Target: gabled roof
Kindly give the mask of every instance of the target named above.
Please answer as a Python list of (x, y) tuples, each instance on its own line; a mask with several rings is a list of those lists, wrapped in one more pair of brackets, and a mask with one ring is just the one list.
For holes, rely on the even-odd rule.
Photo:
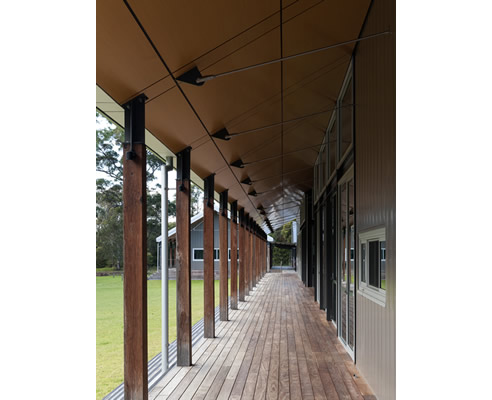
[[(199, 213), (192, 217), (190, 221), (191, 228), (192, 227), (200, 223), (203, 219), (203, 212), (199, 212)], [(176, 227), (173, 228), (169, 230), (168, 231), (168, 239), (176, 234)], [(214, 212), (218, 214), (219, 212), (219, 205), (215, 203), (214, 204)], [(162, 238), (163, 237), (159, 236), (156, 238), (156, 242), (161, 242)], [(230, 213), (228, 210), (228, 218), (230, 218)]]

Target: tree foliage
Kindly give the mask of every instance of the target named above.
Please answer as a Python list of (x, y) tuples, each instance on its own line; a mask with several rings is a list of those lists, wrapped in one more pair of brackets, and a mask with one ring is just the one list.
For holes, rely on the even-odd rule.
[[(107, 126), (96, 130), (96, 171), (103, 173), (105, 177), (96, 179), (96, 267), (119, 266), (123, 267), (123, 198), (122, 194), (123, 184), (123, 147), (124, 133), (123, 129), (108, 122)], [(157, 264), (156, 256), (157, 246), (155, 239), (161, 234), (161, 195), (158, 191), (149, 189), (149, 184), (155, 181), (154, 173), (161, 167), (162, 162), (152, 151), (147, 150), (147, 246), (147, 260), (149, 267)], [(170, 216), (176, 216), (176, 206), (175, 201), (168, 201), (168, 212)], [(96, 120), (105, 121), (104, 117), (96, 111)], [(160, 185), (156, 184), (157, 189)]]
[[(279, 266), (282, 265), (282, 266), (291, 265), (292, 260), (291, 258), (292, 254), (290, 249), (282, 249), (274, 246), (273, 251), (273, 265)], [(292, 243), (292, 221), (285, 224), (279, 229), (272, 233), (271, 235), (275, 242), (282, 243)]]

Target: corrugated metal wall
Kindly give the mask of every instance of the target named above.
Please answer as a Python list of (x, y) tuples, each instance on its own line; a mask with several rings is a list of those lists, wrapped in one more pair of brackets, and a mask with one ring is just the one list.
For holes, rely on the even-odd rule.
[[(395, 289), (396, 273), (395, 242), (395, 99), (395, 34), (391, 34), (361, 42), (358, 47), (355, 56), (356, 114), (356, 152), (355, 163), (357, 230), (361, 231), (374, 227), (384, 225), (386, 229), (387, 253), (386, 257), (387, 281), (386, 306), (383, 307), (358, 294), (357, 299), (357, 324), (356, 363), (380, 400), (395, 399)], [(374, 0), (361, 36), (389, 30), (395, 32), (395, 2), (391, 0)]]

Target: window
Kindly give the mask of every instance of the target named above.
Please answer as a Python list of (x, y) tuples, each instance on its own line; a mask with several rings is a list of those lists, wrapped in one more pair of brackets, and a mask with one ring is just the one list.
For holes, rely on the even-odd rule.
[(366, 267), (366, 243), (365, 243), (361, 245), (361, 259), (362, 257), (361, 265), (360, 276), (361, 282), (366, 283), (366, 277), (365, 273)]
[(329, 176), (335, 171), (338, 160), (337, 159), (337, 154), (336, 150), (337, 142), (337, 126), (336, 115), (334, 121), (329, 131), (328, 137), (329, 147), (329, 165), (328, 174)]
[[(203, 248), (194, 248), (193, 251), (193, 261), (203, 261), (204, 259), (204, 252)], [(219, 250), (220, 249), (216, 248), (214, 250), (214, 261), (218, 261), (219, 259)]]
[(386, 245), (385, 228), (379, 228), (359, 234), (359, 250), (361, 255), (359, 263), (360, 272), (359, 293), (379, 304), (385, 307), (386, 291)]
[(341, 160), (351, 145), (353, 136), (353, 89), (352, 70), (350, 65), (343, 87), (342, 92), (338, 102), (340, 121), (340, 130), (339, 153), (339, 160)]
[(203, 249), (198, 248), (194, 248), (193, 251), (193, 260), (195, 261), (199, 261), (204, 259)]

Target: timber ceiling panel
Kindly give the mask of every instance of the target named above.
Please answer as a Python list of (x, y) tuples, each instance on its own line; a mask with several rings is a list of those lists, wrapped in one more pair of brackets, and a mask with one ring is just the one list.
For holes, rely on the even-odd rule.
[[(180, 2), (174, 1), (128, 0), (99, 0), (97, 5), (97, 83), (120, 105), (140, 92), (148, 96), (146, 107), (146, 127), (174, 153), (188, 146), (192, 146), (191, 167), (201, 179), (215, 172), (216, 192), (229, 188), (229, 197), (267, 229), (255, 207), (262, 205), (274, 228), (297, 216), (303, 192), (311, 188), (313, 181), (313, 166), (345, 74), (354, 45), (348, 45), (214, 79), (199, 87), (175, 81), (176, 77), (196, 66), (203, 75), (216, 74), (337, 43), (358, 37), (370, 0), (353, 0), (341, 2), (315, 0), (283, 1), (281, 14), (278, 0), (248, 2), (221, 0)], [(307, 118), (241, 135), (226, 141), (211, 138), (211, 134), (225, 127), (232, 134), (314, 114), (321, 113)], [(231, 167), (230, 163), (240, 158), (247, 164), (244, 168)], [(248, 177), (255, 181), (249, 186), (238, 183)], [(256, 197), (246, 195), (253, 190), (260, 194)]]
[(120, 105), (138, 94), (141, 90), (167, 75), (168, 74), (149, 43), (122, 1), (117, 0), (96, 1), (96, 12), (97, 43), (96, 54), (97, 58), (96, 69), (96, 75), (97, 83)]

